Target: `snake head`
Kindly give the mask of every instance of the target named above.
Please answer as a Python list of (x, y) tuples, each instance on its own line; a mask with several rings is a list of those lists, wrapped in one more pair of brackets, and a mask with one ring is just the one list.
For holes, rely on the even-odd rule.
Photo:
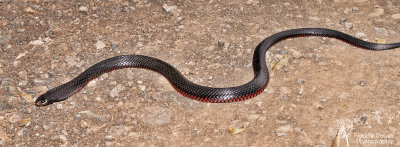
[(35, 104), (35, 105), (40, 107), (48, 105), (54, 103), (54, 102), (49, 99), (46, 95), (47, 94), (44, 94), (40, 96), (36, 99)]

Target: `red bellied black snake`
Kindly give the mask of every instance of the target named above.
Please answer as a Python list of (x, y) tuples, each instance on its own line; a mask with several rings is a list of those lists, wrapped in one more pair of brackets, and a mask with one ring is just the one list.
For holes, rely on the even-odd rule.
[(49, 90), (37, 98), (35, 104), (38, 106), (43, 106), (51, 104), (55, 102), (63, 101), (72, 95), (78, 92), (88, 84), (92, 80), (104, 73), (118, 69), (125, 68), (144, 68), (153, 70), (161, 74), (167, 78), (175, 89), (185, 96), (199, 101), (215, 103), (221, 103), (241, 101), (251, 98), (261, 93), (267, 85), (269, 80), (269, 75), (265, 60), (266, 51), (272, 46), (278, 42), (287, 38), (311, 36), (318, 36), (335, 38), (341, 40), (358, 47), (370, 50), (386, 50), (400, 47), (400, 43), (384, 44), (380, 44), (363, 41), (341, 32), (333, 30), (321, 28), (302, 28), (300, 29), (295, 29), (279, 32), (267, 38), (260, 43), (259, 43), (254, 52), (253, 59), (254, 78), (246, 84), (234, 87), (220, 88), (215, 88), (198, 85), (189, 81), (176, 69), (169, 64), (156, 58), (139, 55), (128, 55), (116, 56), (102, 61), (92, 66), (70, 81), (64, 84)]

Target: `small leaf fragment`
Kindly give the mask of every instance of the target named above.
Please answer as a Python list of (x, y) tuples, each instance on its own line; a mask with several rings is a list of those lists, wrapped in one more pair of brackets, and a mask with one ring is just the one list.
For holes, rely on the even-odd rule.
[(25, 7), (25, 12), (32, 14), (35, 14), (37, 12), (35, 10), (29, 7), (27, 7), (26, 9)]
[(386, 41), (382, 39), (378, 38), (374, 38), (374, 42), (380, 44), (386, 44)]
[(29, 126), (31, 124), (30, 119), (21, 119), (19, 122), (20, 126)]
[(335, 137), (335, 138), (332, 143), (331, 147), (339, 147), (340, 145), (340, 135), (341, 137), (340, 133), (341, 135), (340, 131), (338, 131)]
[(232, 127), (228, 127), (227, 130), (230, 134), (237, 134), (247, 129), (245, 128), (240, 128)]

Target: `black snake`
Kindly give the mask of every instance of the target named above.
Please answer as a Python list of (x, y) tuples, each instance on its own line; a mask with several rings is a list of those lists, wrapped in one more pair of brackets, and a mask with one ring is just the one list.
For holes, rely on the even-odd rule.
[(72, 80), (64, 84), (49, 90), (45, 93), (37, 98), (35, 104), (38, 106), (43, 106), (51, 104), (55, 102), (63, 101), (72, 95), (78, 92), (88, 84), (92, 80), (104, 73), (118, 69), (125, 68), (144, 68), (153, 70), (165, 76), (176, 90), (185, 96), (199, 101), (215, 103), (221, 103), (241, 101), (251, 98), (261, 93), (267, 85), (269, 80), (269, 75), (265, 60), (266, 51), (272, 46), (278, 42), (287, 38), (311, 36), (318, 36), (335, 38), (341, 40), (358, 47), (370, 50), (386, 50), (400, 47), (400, 43), (384, 44), (380, 44), (363, 41), (341, 32), (333, 30), (321, 28), (303, 28), (299, 29), (295, 29), (279, 32), (267, 38), (260, 43), (259, 43), (254, 52), (253, 61), (254, 78), (246, 84), (234, 87), (220, 88), (207, 87), (195, 84), (186, 79), (180, 72), (169, 64), (158, 59), (146, 56), (138, 55), (128, 55), (116, 56), (102, 61), (92, 66)]

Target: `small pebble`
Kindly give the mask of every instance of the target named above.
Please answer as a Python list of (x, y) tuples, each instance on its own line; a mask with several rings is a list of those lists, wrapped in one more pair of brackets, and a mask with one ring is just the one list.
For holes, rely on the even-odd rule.
[(138, 85), (140, 91), (145, 91), (146, 90), (146, 86), (144, 85)]
[(24, 32), (26, 30), (24, 29), (17, 29), (17, 32), (20, 33)]
[(180, 12), (181, 10), (176, 7), (178, 6), (168, 6), (167, 4), (163, 4), (163, 9), (168, 13), (174, 14), (172, 15), (179, 18), (180, 14)]
[(285, 132), (291, 132), (293, 129), (291, 125), (282, 125), (284, 126), (279, 126), (276, 131), (278, 132), (282, 132), (280, 133)]
[(22, 130), (18, 131), (17, 135), (20, 137), (24, 135), (24, 130), (26, 129), (20, 129)]
[(298, 133), (301, 133), (302, 131), (302, 129), (298, 127), (295, 127), (293, 130)]
[(263, 102), (256, 102), (256, 105), (260, 107), (261, 107)]
[(68, 56), (65, 58), (65, 60), (68, 64), (69, 68), (70, 67), (74, 66), (78, 63), (75, 61), (76, 57)]
[(341, 18), (339, 23), (342, 24), (343, 24), (348, 20), (345, 18)]
[(366, 81), (360, 81), (360, 85), (362, 86), (366, 85)]
[(394, 19), (400, 19), (400, 14), (393, 14), (391, 17)]
[(41, 127), (45, 130), (48, 130), (50, 127), (46, 125), (44, 125)]
[(84, 6), (80, 6), (78, 9), (78, 11), (82, 13), (87, 14), (88, 10), (88, 8)]
[(76, 119), (80, 119), (82, 116), (83, 115), (77, 114), (73, 117)]
[(365, 38), (367, 36), (363, 33), (359, 33), (361, 32), (355, 34), (356, 39), (357, 38)]
[(391, 126), (388, 127), (390, 131), (395, 132), (397, 131), (396, 127), (389, 127)]
[(171, 12), (175, 10), (176, 8), (176, 6), (168, 6), (166, 3), (165, 5), (164, 3), (163, 8), (166, 12)]
[(386, 71), (384, 69), (380, 69), (378, 70), (379, 74), (384, 74)]
[(219, 40), (221, 41), (218, 41), (218, 47), (224, 47), (225, 42), (223, 40)]
[(260, 115), (252, 114), (253, 115), (249, 115), (247, 116), (248, 120), (253, 121), (258, 120), (260, 117)]
[(120, 84), (119, 84), (111, 90), (109, 94), (112, 98), (116, 97), (120, 94), (118, 93), (126, 89), (126, 87)]
[(16, 114), (15, 114), (11, 116), (8, 121), (11, 123), (15, 123), (20, 121), (22, 119), (20, 115)]
[(283, 50), (278, 53), (282, 55), (284, 54), (288, 54), (288, 51), (284, 50)]
[(56, 141), (60, 140), (60, 136), (52, 136), (50, 139), (50, 140), (55, 141)]
[(277, 137), (282, 137), (287, 135), (287, 133), (279, 133), (281, 132), (277, 133)]
[[(397, 86), (399, 89), (400, 87), (400, 81), (396, 81), (394, 82), (395, 86)], [(399, 113), (400, 115), (400, 110)]]
[(42, 39), (40, 38), (37, 40), (36, 40), (29, 42), (29, 45), (43, 45), (44, 43)]
[(384, 35), (388, 35), (388, 31), (384, 28), (380, 27), (374, 27), (373, 30), (379, 34)]
[(18, 84), (19, 87), (25, 87), (27, 85), (27, 81), (23, 80), (25, 81), (19, 81)]
[(110, 136), (123, 136), (127, 135), (127, 133), (134, 127), (130, 126), (129, 127), (127, 126), (112, 126), (109, 130)]
[(61, 141), (65, 142), (67, 141), (67, 137), (65, 135), (61, 135), (59, 136), (60, 140), (63, 140)]
[(33, 14), (36, 13), (36, 10), (32, 9), (31, 7), (27, 7), (26, 9), (25, 7), (25, 12)]
[(95, 48), (99, 50), (104, 48), (106, 46), (104, 42), (100, 41), (98, 41), (94, 44), (95, 46)]
[(59, 110), (63, 108), (62, 104), (57, 104), (56, 109), (60, 109)]
[(88, 128), (89, 126), (87, 122), (85, 121), (81, 121), (80, 126), (83, 128)]
[(302, 95), (304, 92), (304, 87), (302, 86), (300, 87), (299, 88), (298, 95)]
[(353, 23), (349, 22), (345, 22), (344, 25), (345, 23), (345, 27), (349, 30), (353, 28)]
[(114, 41), (111, 42), (111, 47), (114, 48), (115, 48), (119, 47), (119, 43)]
[(208, 137), (207, 137), (202, 141), (206, 142), (210, 142), (212, 139)]
[(210, 46), (203, 49), (208, 52), (212, 52), (215, 48), (215, 46)]
[(114, 137), (112, 136), (106, 135), (108, 136), (105, 136), (104, 140), (107, 141), (113, 141), (114, 139)]
[(8, 42), (11, 38), (11, 36), (9, 35), (0, 35), (0, 44), (2, 44)]
[(27, 72), (25, 71), (22, 71), (18, 72), (19, 77), (23, 79), (26, 79), (27, 77)]
[(47, 37), (42, 40), (45, 42), (52, 42), (53, 40), (49, 37)]
[(299, 79), (296, 81), (300, 84), (304, 84), (305, 83), (305, 79)]
[(28, 52), (29, 51), (24, 51), (26, 52), (20, 53), (18, 54), (16, 58), (16, 60), (17, 60), (25, 56)]
[(320, 18), (316, 17), (308, 17), (309, 20), (316, 21), (320, 21)]
[(124, 103), (122, 101), (118, 103), (117, 106), (119, 107), (123, 106)]
[(362, 116), (360, 119), (360, 123), (363, 124), (366, 122), (367, 118), (367, 116)]
[(380, 16), (384, 14), (384, 9), (382, 8), (376, 8), (372, 14), (371, 12), (368, 16), (372, 17), (376, 17)]
[(286, 124), (288, 122), (285, 120), (276, 120), (275, 122), (278, 124)]
[(316, 109), (320, 111), (324, 109), (323, 108), (322, 105), (318, 102), (314, 102), (314, 104), (313, 104), (316, 108)]
[(351, 10), (348, 8), (347, 8), (343, 10), (343, 13), (348, 14), (349, 14)]
[(303, 54), (300, 52), (296, 50), (293, 50), (292, 55), (293, 57), (297, 59), (303, 57)]

